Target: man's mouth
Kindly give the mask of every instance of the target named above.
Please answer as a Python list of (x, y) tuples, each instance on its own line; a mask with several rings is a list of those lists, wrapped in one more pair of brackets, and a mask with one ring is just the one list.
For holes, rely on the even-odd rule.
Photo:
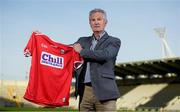
[(101, 26), (94, 26), (95, 28), (99, 28)]

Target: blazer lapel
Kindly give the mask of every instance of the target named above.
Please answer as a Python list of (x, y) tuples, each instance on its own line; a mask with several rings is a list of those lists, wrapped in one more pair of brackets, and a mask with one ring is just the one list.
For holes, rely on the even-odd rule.
[(90, 47), (92, 43), (93, 38), (94, 37), (90, 36), (87, 38), (87, 42), (85, 43), (84, 44), (84, 48), (89, 49), (90, 49)]
[(106, 31), (105, 33), (98, 42), (95, 48), (95, 49), (99, 49), (98, 48), (108, 37), (108, 35)]

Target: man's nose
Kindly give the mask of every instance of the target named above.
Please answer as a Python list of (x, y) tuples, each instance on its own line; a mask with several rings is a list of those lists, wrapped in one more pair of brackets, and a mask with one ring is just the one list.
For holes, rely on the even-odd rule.
[(95, 24), (99, 24), (99, 21), (97, 20), (96, 19)]

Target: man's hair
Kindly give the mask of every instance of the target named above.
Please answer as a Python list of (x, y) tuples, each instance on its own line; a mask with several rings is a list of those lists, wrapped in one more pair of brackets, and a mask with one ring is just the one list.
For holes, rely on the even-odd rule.
[(103, 17), (106, 22), (107, 22), (107, 17), (106, 12), (102, 9), (96, 8), (92, 10), (89, 12), (89, 20), (91, 16), (93, 13), (99, 12), (103, 14)]

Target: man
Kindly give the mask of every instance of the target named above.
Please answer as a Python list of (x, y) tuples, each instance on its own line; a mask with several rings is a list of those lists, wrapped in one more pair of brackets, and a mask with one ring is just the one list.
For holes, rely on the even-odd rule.
[(88, 37), (81, 37), (73, 46), (75, 51), (79, 53), (82, 58), (83, 56), (84, 62), (82, 68), (77, 71), (77, 83), (76, 85), (77, 93), (80, 97), (80, 101), (79, 106), (80, 111), (115, 111), (116, 109), (116, 100), (119, 96), (119, 92), (115, 81), (114, 70), (115, 61), (121, 44), (120, 39), (113, 37), (108, 35), (105, 29), (107, 22), (106, 13), (104, 10), (100, 9), (95, 9), (89, 12), (89, 23), (93, 32), (93, 35)]

